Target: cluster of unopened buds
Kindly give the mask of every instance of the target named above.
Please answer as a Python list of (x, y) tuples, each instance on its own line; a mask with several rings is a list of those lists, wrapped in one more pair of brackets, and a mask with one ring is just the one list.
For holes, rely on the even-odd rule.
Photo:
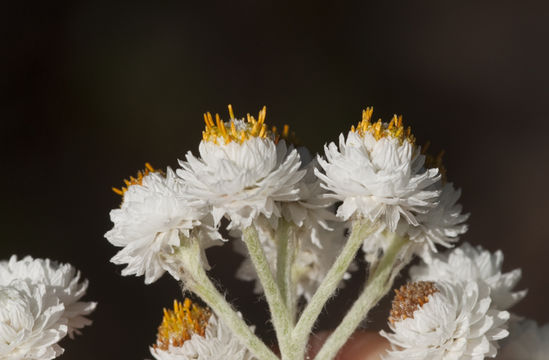
[[(410, 128), (403, 125), (402, 117), (395, 116), (388, 122), (372, 121), (372, 107), (364, 110), (362, 120), (336, 143), (327, 144), (322, 155), (312, 156), (308, 149), (295, 143), (295, 137), (286, 125), (281, 132), (265, 123), (265, 107), (254, 117), (237, 118), (229, 105), (229, 120), (207, 113), (198, 157), (188, 152), (177, 169), (157, 170), (149, 164), (114, 191), (123, 197), (121, 205), (110, 213), (114, 227), (104, 235), (111, 244), (121, 248), (111, 261), (125, 266), (121, 275), (143, 276), (148, 285), (167, 272), (183, 287), (182, 299), (174, 301), (173, 309), (165, 310), (155, 344), (150, 347), (151, 356), (160, 360), (276, 360), (301, 360), (308, 359), (310, 338), (326, 304), (361, 263), (367, 275), (360, 294), (314, 356), (318, 360), (331, 360), (366, 319), (369, 312), (393, 287), (394, 280), (415, 256), (420, 258), (419, 263), (408, 268), (407, 283), (396, 290), (388, 320), (389, 331), (379, 331), (390, 344), (379, 357), (385, 359), (546, 359), (549, 352), (549, 325), (541, 326), (508, 311), (527, 294), (514, 288), (521, 277), (521, 271), (502, 272), (503, 254), (457, 241), (467, 230), (467, 218), (458, 202), (460, 193), (449, 180), (440, 156), (429, 155), (427, 147), (418, 145)], [(0, 266), (0, 359), (52, 359), (61, 353), (56, 341), (89, 323), (84, 317), (94, 309), (95, 303), (79, 302), (88, 284), (82, 283), (72, 267), (39, 260), (13, 258)], [(242, 280), (255, 281), (255, 291), (266, 299), (277, 344), (264, 344), (245, 317), (226, 300), (225, 289), (219, 289), (208, 275), (209, 265), (206, 249), (221, 245), (246, 257), (235, 275)], [(354, 262), (361, 255), (365, 261)]]

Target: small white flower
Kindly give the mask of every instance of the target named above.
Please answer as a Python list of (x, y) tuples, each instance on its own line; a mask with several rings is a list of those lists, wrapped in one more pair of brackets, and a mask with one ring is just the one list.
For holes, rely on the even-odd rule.
[(301, 164), (298, 152), (294, 149), (288, 148), (284, 140), (277, 141), (274, 134), (268, 131), (264, 122), (266, 112), (264, 108), (260, 113), (257, 121), (251, 116), (247, 121), (234, 119), (231, 115), (231, 120), (225, 123), (216, 117), (218, 123), (214, 124), (210, 114), (205, 115), (206, 127), (203, 140), (199, 146), (200, 159), (189, 153), (185, 156), (187, 161), (180, 161), (181, 168), (176, 172), (189, 186), (189, 191), (193, 197), (207, 201), (211, 206), (216, 226), (224, 215), (230, 220), (229, 229), (242, 229), (251, 225), (253, 220), (262, 215), (276, 222), (280, 215), (280, 202), (299, 200), (298, 182), (304, 175), (304, 171), (299, 170)]
[(409, 130), (405, 131), (400, 118), (394, 117), (389, 124), (379, 122), (371, 124), (372, 107), (363, 113), (363, 120), (356, 129), (352, 128), (346, 138), (341, 134), (339, 140), (339, 149), (333, 142), (325, 147), (326, 160), (319, 158), (319, 162), (326, 174), (316, 171), (317, 176), (324, 182), (324, 186), (333, 193), (333, 197), (343, 202), (336, 214), (344, 220), (357, 217), (363, 217), (373, 222), (381, 220), (390, 232), (394, 232), (402, 216), (408, 224), (419, 226), (417, 216), (426, 212), (437, 205), (440, 191), (430, 186), (441, 180), (438, 169), (426, 169), (424, 165), (425, 159)]
[[(218, 244), (217, 240), (221, 238), (217, 231), (208, 225), (207, 217), (209, 209), (205, 202), (197, 200), (188, 200), (185, 185), (169, 167), (165, 175), (155, 171), (147, 164), (148, 168), (144, 173), (138, 172), (138, 178), (127, 183), (127, 187), (120, 191), (123, 196), (123, 201), (119, 209), (113, 209), (110, 214), (114, 227), (104, 235), (114, 246), (123, 247), (111, 260), (114, 264), (127, 264), (126, 268), (122, 271), (122, 275), (145, 275), (145, 283), (149, 284), (155, 281), (168, 271), (178, 280), (178, 272), (174, 271), (170, 257), (174, 252), (174, 248), (180, 246), (180, 236), (190, 237), (195, 236), (200, 237), (202, 249)], [(206, 261), (203, 266), (208, 266)]]
[(86, 302), (78, 301), (85, 295), (88, 285), (88, 280), (80, 281), (80, 272), (69, 264), (60, 264), (49, 259), (33, 259), (30, 255), (18, 261), (14, 254), (9, 260), (0, 262), (0, 286), (9, 286), (13, 281), (20, 280), (27, 280), (32, 283), (46, 286), (48, 290), (58, 297), (64, 306), (64, 310), (62, 316), (67, 322), (69, 335), (72, 339), (75, 333), (80, 334), (79, 330), (85, 326), (89, 325), (93, 322), (86, 318), (95, 308), (97, 304), (96, 302)]
[(502, 310), (508, 309), (526, 296), (527, 290), (512, 292), (521, 277), (521, 270), (517, 269), (506, 273), (502, 273), (503, 253), (499, 250), (492, 254), (480, 246), (474, 247), (467, 243), (463, 243), (460, 247), (440, 254), (434, 254), (430, 264), (423, 263), (410, 269), (410, 274), (412, 281), (418, 281), (422, 280), (427, 281), (450, 280), (477, 281), (485, 283), (490, 287), (494, 306)]
[(452, 183), (445, 183), (442, 188), (439, 201), (436, 207), (432, 208), (426, 213), (417, 215), (419, 226), (408, 226), (407, 230), (409, 237), (414, 243), (414, 252), (420, 255), (424, 260), (429, 261), (432, 253), (437, 253), (436, 245), (441, 245), (448, 248), (459, 239), (459, 235), (463, 234), (467, 231), (468, 227), (465, 223), (470, 214), (462, 214), (462, 206), (457, 202), (462, 192), (454, 188)]
[[(292, 276), (295, 282), (296, 289), (295, 290), (298, 297), (303, 296), (307, 301), (311, 298), (329, 270), (338, 255), (346, 240), (345, 229), (342, 223), (330, 223), (329, 225), (334, 230), (327, 230), (319, 229), (317, 233), (321, 247), (311, 241), (311, 235), (304, 235), (303, 230), (299, 233), (304, 236), (298, 238), (298, 242), (296, 246), (294, 264), (292, 270)], [(253, 263), (247, 254), (247, 250), (243, 242), (234, 242), (234, 247), (237, 252), (246, 256), (236, 274), (237, 278), (247, 281), (255, 281), (255, 285), (254, 292), (259, 293), (263, 292), (262, 286), (257, 276)], [(277, 250), (275, 241), (271, 237), (261, 236), (263, 249), (272, 271), (276, 273)], [(344, 279), (350, 278), (350, 274), (346, 273)], [(349, 270), (355, 269), (354, 265)]]
[(303, 233), (298, 237), (308, 236), (315, 245), (322, 247), (320, 236), (320, 232), (331, 229), (328, 223), (336, 220), (331, 208), (335, 202), (333, 198), (327, 196), (326, 190), (321, 186), (321, 182), (315, 174), (315, 169), (319, 166), (316, 158), (306, 163), (304, 159), (310, 159), (311, 157), (307, 149), (301, 146), (298, 150), (304, 165), (301, 167), (306, 170), (306, 174), (299, 183), (299, 200), (291, 202), (284, 202), (281, 206), (282, 215), (285, 220), (296, 225)]
[(524, 319), (525, 320), (512, 321), (509, 330), (510, 334), (508, 338), (503, 341), (501, 350), (499, 351), (497, 360), (547, 360), (549, 356), (549, 323), (539, 327), (535, 321)]
[(165, 311), (163, 322), (159, 328), (157, 343), (149, 349), (154, 358), (158, 360), (251, 360), (255, 359), (251, 354), (236, 338), (232, 333), (216, 316), (205, 309), (199, 307), (186, 300), (183, 306), (175, 301), (174, 310)]
[(0, 359), (7, 360), (18, 360), (29, 359), (44, 360), (56, 358), (62, 354), (63, 350), (57, 343), (66, 335), (68, 330), (64, 316), (65, 308), (62, 301), (55, 295), (53, 289), (43, 284), (34, 284), (27, 280), (13, 280), (9, 286), (0, 286)]
[(497, 352), (497, 341), (507, 336), (506, 323), (509, 318), (509, 312), (496, 310), (491, 307), (490, 289), (484, 284), (475, 282), (445, 282), (431, 283), (421, 282), (404, 285), (397, 293), (393, 302), (389, 326), (393, 333), (380, 332), (392, 343), (392, 350), (388, 351), (387, 359), (396, 360), (400, 359), (413, 360), (427, 359), (432, 360), (456, 360), (460, 359), (481, 360), (487, 357), (494, 357)]

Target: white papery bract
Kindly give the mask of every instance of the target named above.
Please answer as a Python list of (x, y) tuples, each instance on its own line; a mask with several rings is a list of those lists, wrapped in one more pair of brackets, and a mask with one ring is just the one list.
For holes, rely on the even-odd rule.
[(534, 320), (524, 319), (523, 320), (511, 321), (509, 329), (510, 335), (502, 342), (502, 346), (498, 354), (497, 360), (547, 360), (549, 356), (549, 324), (540, 327)]
[(462, 191), (454, 189), (453, 183), (445, 183), (442, 188), (437, 206), (429, 209), (427, 213), (417, 215), (418, 226), (408, 226), (407, 230), (410, 240), (414, 242), (414, 252), (418, 254), (426, 261), (430, 261), (431, 254), (437, 252), (436, 245), (441, 245), (445, 247), (452, 247), (452, 244), (458, 241), (459, 237), (467, 231), (468, 227), (465, 223), (470, 214), (462, 214), (462, 205), (457, 203)]
[(390, 360), (404, 359), (409, 360), (462, 360), (481, 360), (487, 357), (494, 357), (497, 352), (497, 341), (507, 336), (506, 322), (509, 318), (509, 312), (496, 310), (491, 307), (490, 289), (484, 284), (475, 282), (439, 282), (435, 284), (438, 291), (428, 296), (428, 301), (419, 308), (413, 312), (413, 316), (388, 324), (393, 333), (380, 332), (391, 342), (392, 350), (388, 351), (385, 359)]
[(30, 255), (20, 260), (14, 255), (9, 260), (0, 262), (0, 286), (9, 286), (13, 281), (20, 280), (25, 280), (37, 286), (43, 285), (47, 287), (48, 291), (58, 298), (64, 306), (64, 310), (61, 317), (65, 319), (68, 326), (68, 333), (71, 338), (83, 327), (91, 324), (93, 322), (86, 318), (95, 308), (98, 303), (92, 302), (86, 302), (78, 301), (85, 295), (88, 285), (88, 280), (80, 281), (80, 273), (71, 264), (61, 264), (49, 259), (33, 259)]
[(503, 257), (503, 253), (499, 250), (494, 253), (491, 253), (480, 246), (474, 247), (467, 243), (463, 243), (460, 247), (448, 251), (444, 253), (434, 254), (430, 264), (425, 263), (415, 266), (410, 269), (410, 274), (412, 281), (434, 281), (445, 280), (478, 281), (486, 284), (490, 287), (493, 306), (504, 311), (508, 309), (526, 296), (526, 290), (513, 292), (513, 290), (521, 277), (521, 269), (516, 269), (506, 273), (502, 273)]
[[(209, 209), (206, 203), (200, 200), (190, 200), (186, 192), (186, 186), (169, 167), (165, 175), (158, 172), (151, 172), (140, 178), (138, 183), (132, 184), (124, 191), (122, 203), (119, 209), (113, 209), (110, 214), (114, 227), (104, 235), (114, 246), (123, 247), (111, 260), (114, 264), (127, 264), (126, 268), (122, 271), (122, 275), (145, 275), (145, 283), (149, 284), (155, 281), (168, 271), (177, 279), (179, 279), (178, 271), (173, 270), (171, 255), (181, 242), (180, 236), (186, 237), (195, 236), (200, 238), (200, 245), (204, 249), (217, 244), (221, 236), (207, 222)], [(207, 262), (203, 263), (207, 267)]]
[[(294, 149), (288, 148), (284, 139), (276, 142), (274, 136), (267, 131), (263, 123), (265, 115), (264, 109), (260, 114), (258, 121), (249, 122), (234, 119), (225, 123), (218, 121), (216, 125), (208, 124), (199, 148), (200, 157), (195, 157), (190, 151), (186, 156), (186, 161), (180, 161), (181, 168), (176, 173), (188, 184), (190, 194), (211, 204), (215, 223), (217, 225), (224, 215), (230, 220), (229, 229), (241, 230), (251, 225), (253, 220), (262, 215), (269, 219), (275, 224), (280, 215), (280, 202), (299, 200), (299, 192), (298, 183), (306, 172), (300, 169), (301, 163), (298, 152)], [(234, 128), (234, 134), (229, 130)]]
[(365, 111), (365, 117), (356, 130), (349, 131), (346, 139), (341, 133), (339, 140), (339, 149), (333, 142), (325, 147), (326, 160), (319, 158), (319, 162), (325, 173), (317, 171), (317, 175), (324, 183), (325, 188), (331, 191), (334, 198), (343, 202), (336, 214), (344, 220), (357, 217), (364, 217), (375, 223), (379, 218), (391, 233), (395, 231), (401, 216), (410, 224), (415, 226), (419, 225), (417, 215), (424, 213), (437, 204), (440, 191), (430, 186), (441, 180), (438, 169), (428, 169), (424, 168), (425, 156), (420, 153), (419, 147), (415, 145), (412, 137), (403, 135), (404, 130), (399, 119), (393, 119), (390, 124), (370, 124), (371, 110)]
[(44, 360), (56, 358), (63, 353), (63, 349), (57, 344), (67, 333), (68, 328), (64, 316), (65, 308), (62, 301), (55, 295), (53, 289), (43, 284), (34, 284), (27, 280), (14, 280), (7, 286), (0, 286), (0, 359), (7, 360), (16, 360), (29, 359)]

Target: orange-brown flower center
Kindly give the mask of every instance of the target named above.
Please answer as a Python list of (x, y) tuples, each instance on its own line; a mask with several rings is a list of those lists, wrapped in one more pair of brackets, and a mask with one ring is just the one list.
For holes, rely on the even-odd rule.
[(429, 296), (437, 292), (438, 292), (434, 282), (418, 281), (420, 282), (408, 283), (400, 287), (400, 289), (395, 289), (395, 296), (392, 302), (392, 307), (390, 314), (389, 321), (393, 324), (398, 321), (413, 317), (414, 312), (422, 307), (426, 303), (429, 301)]
[(157, 343), (153, 346), (162, 350), (167, 350), (170, 345), (176, 347), (181, 347), (185, 341), (189, 340), (194, 333), (203, 337), (205, 333), (211, 314), (210, 310), (194, 304), (187, 298), (182, 304), (174, 299), (173, 310), (164, 309), (164, 314), (162, 322), (158, 329), (157, 338)]
[(149, 174), (155, 172), (162, 173), (162, 171), (153, 168), (149, 163), (145, 163), (145, 169), (138, 171), (136, 177), (131, 176), (129, 179), (124, 179), (125, 186), (123, 186), (119, 189), (114, 187), (111, 189), (117, 194), (123, 196), (130, 186), (135, 185), (142, 185), (143, 178)]
[(352, 132), (356, 132), (363, 137), (367, 133), (372, 134), (376, 140), (386, 137), (392, 137), (402, 141), (406, 140), (414, 145), (416, 137), (412, 134), (410, 125), (406, 128), (405, 128), (402, 121), (402, 115), (398, 116), (395, 114), (389, 123), (384, 123), (380, 118), (377, 122), (373, 123), (371, 121), (373, 113), (373, 107), (367, 107), (362, 114), (362, 119), (356, 127), (354, 125), (350, 128)]

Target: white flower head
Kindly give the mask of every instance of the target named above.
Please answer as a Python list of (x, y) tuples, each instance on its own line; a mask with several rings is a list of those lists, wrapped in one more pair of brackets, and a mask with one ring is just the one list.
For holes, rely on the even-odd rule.
[(64, 306), (64, 310), (61, 317), (65, 319), (68, 326), (68, 333), (71, 338), (76, 334), (80, 334), (79, 330), (85, 326), (89, 325), (93, 322), (86, 318), (97, 306), (97, 302), (84, 302), (79, 300), (85, 295), (88, 285), (88, 281), (84, 280), (80, 281), (80, 273), (71, 264), (61, 264), (49, 259), (33, 259), (30, 255), (20, 260), (14, 255), (9, 260), (0, 262), (0, 286), (9, 286), (13, 281), (22, 280), (26, 280), (33, 284), (42, 285), (46, 286), (49, 292), (56, 296)]
[(227, 327), (218, 319), (216, 315), (186, 299), (183, 304), (174, 301), (174, 310), (165, 310), (163, 321), (158, 330), (157, 343), (149, 349), (156, 360), (222, 360), (226, 359), (237, 360), (251, 360), (255, 359), (248, 350), (244, 347)]
[(521, 269), (516, 269), (506, 273), (502, 273), (503, 257), (503, 253), (499, 250), (494, 253), (491, 253), (480, 246), (474, 247), (468, 243), (464, 243), (459, 247), (448, 251), (444, 253), (434, 254), (431, 263), (424, 263), (414, 266), (410, 270), (410, 276), (412, 281), (437, 281), (442, 280), (475, 281), (487, 284), (490, 288), (494, 306), (502, 310), (507, 310), (519, 301), (526, 296), (527, 291), (512, 291), (521, 277)]
[(0, 285), (0, 359), (7, 360), (21, 360), (25, 359), (44, 360), (56, 358), (62, 354), (63, 350), (57, 343), (66, 335), (68, 330), (64, 316), (65, 308), (62, 301), (55, 295), (53, 289), (43, 284), (34, 284), (28, 280), (13, 280), (9, 286)]
[(525, 359), (532, 360), (547, 360), (549, 353), (549, 324), (539, 326), (535, 321), (526, 319), (515, 321), (511, 321), (509, 329), (510, 335), (503, 341), (501, 350), (499, 352), (497, 360), (521, 360)]
[(203, 133), (203, 139), (199, 146), (199, 159), (189, 152), (186, 156), (186, 161), (180, 161), (181, 168), (176, 173), (188, 184), (191, 195), (210, 203), (216, 226), (224, 215), (230, 220), (229, 229), (242, 229), (251, 225), (252, 221), (261, 215), (274, 220), (280, 217), (280, 202), (299, 200), (299, 192), (298, 183), (306, 172), (300, 169), (301, 163), (297, 150), (286, 147), (286, 143), (265, 125), (266, 108), (261, 109), (257, 120), (249, 115), (247, 120), (235, 119), (230, 107), (230, 121), (224, 123), (217, 114), (215, 124), (210, 113), (205, 114), (206, 129)]
[(370, 123), (373, 108), (369, 108), (363, 112), (363, 119), (356, 128), (352, 127), (346, 138), (341, 134), (339, 140), (339, 149), (333, 142), (325, 147), (326, 160), (319, 158), (319, 162), (325, 173), (317, 171), (317, 175), (324, 183), (325, 188), (333, 193), (333, 197), (343, 202), (336, 214), (343, 219), (362, 217), (374, 222), (380, 220), (390, 232), (394, 232), (402, 216), (408, 224), (419, 226), (417, 216), (426, 212), (437, 204), (440, 191), (430, 186), (440, 181), (439, 171), (435, 168), (428, 169), (424, 167), (425, 157), (420, 151), (410, 130), (403, 127), (401, 117), (394, 117), (389, 124), (380, 122)]
[(308, 150), (304, 147), (298, 147), (298, 151), (302, 160), (302, 168), (305, 169), (306, 173), (299, 183), (299, 199), (296, 201), (282, 203), (281, 207), (282, 215), (285, 220), (294, 224), (303, 232), (301, 237), (305, 236), (310, 237), (311, 241), (317, 246), (322, 247), (320, 233), (324, 230), (331, 230), (329, 222), (337, 220), (332, 210), (335, 200), (331, 197), (327, 196), (327, 191), (321, 186), (321, 182), (315, 174), (315, 169), (319, 166), (316, 158), (312, 159)]
[(408, 226), (407, 230), (409, 237), (414, 243), (414, 251), (420, 255), (424, 260), (429, 261), (433, 253), (437, 253), (436, 245), (441, 245), (448, 248), (458, 241), (460, 235), (464, 234), (469, 229), (465, 222), (468, 218), (470, 214), (462, 214), (462, 205), (457, 202), (462, 192), (454, 188), (452, 183), (445, 183), (442, 187), (439, 202), (434, 208), (430, 208), (427, 213), (418, 214), (417, 218), (419, 226)]
[(506, 323), (509, 318), (509, 312), (496, 310), (491, 307), (490, 290), (485, 284), (474, 282), (429, 282), (409, 283), (398, 290), (393, 303), (389, 326), (393, 333), (380, 332), (391, 342), (392, 350), (388, 351), (387, 359), (418, 360), (422, 359), (443, 360), (455, 360), (460, 359), (481, 360), (487, 357), (494, 357), (497, 352), (497, 341), (507, 336)]
[[(110, 214), (111, 220), (114, 224), (114, 228), (106, 233), (105, 237), (114, 245), (123, 248), (110, 260), (116, 264), (127, 264), (126, 268), (122, 271), (122, 275), (145, 275), (145, 283), (149, 284), (155, 281), (168, 271), (178, 280), (178, 273), (173, 270), (171, 255), (180, 244), (180, 237), (199, 236), (202, 249), (219, 244), (221, 237), (208, 221), (208, 214), (209, 208), (204, 201), (188, 199), (185, 185), (169, 167), (165, 174), (154, 170), (149, 164), (144, 172), (139, 172), (137, 179), (133, 178), (127, 182), (127, 188), (118, 191), (123, 195), (123, 201), (119, 209), (113, 209)], [(207, 261), (203, 266), (208, 267)]]

